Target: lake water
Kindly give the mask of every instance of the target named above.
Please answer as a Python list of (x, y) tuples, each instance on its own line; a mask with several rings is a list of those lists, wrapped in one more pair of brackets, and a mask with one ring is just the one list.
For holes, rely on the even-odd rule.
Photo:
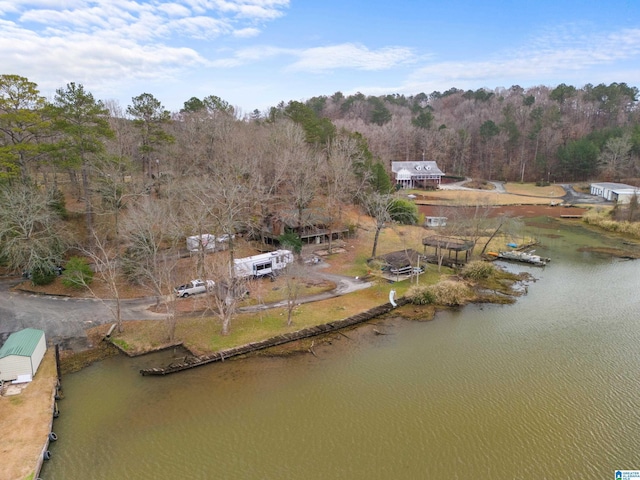
[[(40, 472), (43, 480), (106, 479), (481, 479), (613, 479), (615, 469), (640, 469), (640, 261), (620, 261), (579, 250), (581, 246), (618, 245), (577, 227), (567, 228), (551, 223), (534, 227), (543, 244), (536, 252), (553, 260), (546, 268), (509, 265), (510, 269), (529, 271), (538, 279), (527, 286), (528, 293), (511, 306), (479, 305), (438, 314), (434, 321), (420, 322), (392, 318), (337, 337), (332, 344), (316, 348), (317, 357), (310, 354), (286, 358), (251, 358), (210, 365), (165, 377), (141, 377), (137, 370), (163, 361), (153, 356), (136, 359), (113, 357), (63, 379), (65, 398), (59, 402), (61, 415), (53, 424), (59, 440), (51, 445), (52, 458)], [(383, 330), (389, 335), (375, 335), (373, 329)]]

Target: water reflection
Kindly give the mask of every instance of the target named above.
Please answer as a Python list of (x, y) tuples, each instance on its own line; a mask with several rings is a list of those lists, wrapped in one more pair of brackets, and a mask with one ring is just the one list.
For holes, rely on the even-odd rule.
[(553, 236), (544, 239), (538, 253), (554, 259), (545, 269), (521, 266), (537, 278), (515, 305), (479, 305), (441, 314), (432, 322), (410, 322), (396, 317), (385, 321), (386, 336), (375, 335), (371, 325), (315, 349), (317, 356), (305, 355), (283, 359), (245, 359), (206, 366), (167, 377), (141, 377), (137, 372), (157, 359), (111, 358), (63, 380), (66, 398), (59, 404), (62, 412), (54, 426), (60, 440), (51, 446), (53, 457), (41, 474), (45, 479), (200, 478), (276, 479), (503, 478), (611, 478), (616, 468), (640, 468), (640, 388), (637, 381), (640, 359), (639, 295), (640, 263), (614, 260), (578, 251), (578, 247), (614, 243), (576, 227), (566, 229), (554, 226)]

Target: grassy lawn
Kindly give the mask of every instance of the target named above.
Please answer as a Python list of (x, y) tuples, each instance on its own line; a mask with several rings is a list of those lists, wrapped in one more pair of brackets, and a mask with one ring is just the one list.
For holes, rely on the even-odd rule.
[(558, 185), (539, 187), (534, 184), (508, 183), (504, 184), (507, 194), (499, 193), (494, 190), (481, 191), (455, 190), (420, 191), (410, 192), (419, 196), (415, 203), (460, 206), (463, 205), (503, 205), (538, 204), (543, 205), (559, 199), (565, 194), (564, 189)]
[[(285, 308), (275, 308), (253, 313), (241, 313), (235, 316), (231, 325), (231, 333), (225, 337), (221, 335), (221, 323), (217, 316), (209, 312), (204, 312), (200, 315), (184, 316), (177, 319), (176, 338), (195, 354), (200, 355), (266, 339), (274, 336), (333, 321), (340, 320), (378, 305), (388, 302), (390, 289), (396, 290), (396, 297), (402, 297), (412, 283), (408, 280), (392, 283), (374, 276), (372, 287), (338, 297), (311, 303), (302, 303), (293, 310), (293, 325), (287, 326), (287, 312)], [(113, 335), (115, 343), (132, 353), (142, 352), (149, 348), (157, 348), (168, 345), (165, 325), (163, 321), (141, 321), (137, 322), (126, 322), (124, 333)], [(420, 284), (436, 283), (440, 276), (434, 265), (419, 277)]]
[[(348, 220), (358, 226), (355, 236), (336, 243), (334, 253), (326, 255), (327, 244), (305, 246), (304, 255), (317, 254), (322, 251), (323, 267), (320, 272), (347, 276), (365, 278), (373, 283), (372, 287), (335, 298), (298, 305), (293, 312), (293, 325), (287, 326), (287, 313), (285, 308), (274, 308), (251, 313), (239, 313), (232, 319), (230, 335), (221, 336), (221, 322), (214, 312), (212, 303), (204, 295), (176, 301), (179, 315), (176, 320), (175, 342), (181, 342), (195, 354), (204, 354), (256, 341), (260, 341), (273, 336), (328, 322), (342, 319), (387, 302), (390, 290), (394, 288), (397, 297), (401, 297), (411, 285), (409, 280), (393, 283), (381, 277), (382, 272), (366, 263), (371, 256), (375, 231), (373, 220), (356, 212), (350, 212)], [(113, 335), (114, 341), (129, 352), (138, 353), (150, 349), (156, 349), (168, 345), (168, 331), (164, 321), (149, 321), (126, 322), (124, 333)], [(418, 226), (391, 225), (380, 232), (376, 254), (380, 255), (407, 249), (423, 252), (422, 239), (433, 233)], [(251, 295), (241, 306), (272, 303), (286, 299), (286, 287), (282, 278), (277, 278), (274, 283), (262, 278), (250, 284)], [(309, 266), (307, 272), (299, 277), (302, 288), (299, 298), (334, 289), (336, 285), (320, 278), (316, 267)], [(450, 269), (429, 265), (419, 279), (420, 284), (436, 284), (442, 276), (451, 274)], [(433, 195), (453, 194), (468, 202), (477, 201), (477, 196), (484, 193), (452, 191), (440, 191)], [(493, 241), (488, 250), (501, 250), (509, 240), (498, 235)], [(531, 189), (542, 188), (544, 193), (553, 192), (553, 187), (526, 187)], [(477, 255), (487, 238), (478, 240)], [(486, 193), (493, 196), (500, 194)]]
[[(203, 354), (265, 339), (277, 335), (332, 321), (339, 320), (387, 302), (390, 290), (395, 289), (397, 298), (402, 296), (411, 285), (409, 280), (391, 284), (380, 276), (380, 271), (373, 270), (367, 263), (372, 251), (374, 231), (372, 221), (365, 217), (357, 217), (359, 228), (356, 238), (347, 239), (338, 245), (335, 253), (322, 257), (327, 266), (323, 272), (354, 277), (365, 277), (373, 283), (372, 287), (338, 297), (311, 303), (297, 305), (293, 313), (293, 325), (287, 326), (287, 313), (285, 308), (275, 308), (252, 313), (242, 313), (235, 316), (231, 324), (231, 333), (227, 336), (221, 336), (221, 322), (211, 310), (205, 311), (204, 299), (196, 297), (179, 301), (181, 305), (197, 301), (201, 304), (177, 319), (175, 338), (196, 354)], [(115, 340), (129, 352), (138, 352), (167, 345), (167, 331), (163, 321), (142, 321), (138, 322), (127, 322), (123, 333), (114, 335)], [(406, 249), (412, 249), (422, 252), (422, 239), (426, 232), (421, 226), (395, 226), (383, 230), (380, 234), (377, 254)], [(250, 299), (243, 306), (280, 301), (286, 298), (286, 289), (280, 277), (274, 283), (264, 279), (254, 282)], [(303, 281), (304, 289), (299, 298), (335, 288), (335, 284), (318, 281), (312, 270), (307, 280)], [(421, 284), (436, 283), (442, 274), (450, 273), (449, 269), (443, 268), (441, 272), (437, 272), (437, 266), (432, 265), (418, 278)], [(327, 249), (326, 245), (308, 247), (313, 254), (313, 249)]]
[(537, 197), (550, 198), (556, 198), (564, 196), (565, 192), (563, 188), (559, 185), (537, 186), (533, 183), (518, 183), (514, 182), (504, 184), (505, 189), (508, 193), (513, 194)]

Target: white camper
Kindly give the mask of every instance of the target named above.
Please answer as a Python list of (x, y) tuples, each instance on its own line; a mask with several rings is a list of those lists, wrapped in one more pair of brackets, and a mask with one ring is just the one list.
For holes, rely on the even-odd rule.
[(201, 250), (208, 251), (215, 251), (216, 247), (216, 236), (209, 234), (202, 234), (204, 235), (192, 236), (187, 237), (187, 249), (191, 252), (196, 252)]
[[(205, 234), (197, 236), (191, 236), (187, 237), (187, 249), (191, 252), (197, 252), (201, 250), (209, 252), (225, 250), (228, 248), (230, 236), (227, 234), (217, 237), (211, 234)], [(235, 236), (231, 236), (232, 240)]]
[(253, 277), (272, 276), (276, 274), (294, 260), (293, 253), (288, 250), (277, 250), (275, 251), (234, 260), (235, 272), (239, 277)]

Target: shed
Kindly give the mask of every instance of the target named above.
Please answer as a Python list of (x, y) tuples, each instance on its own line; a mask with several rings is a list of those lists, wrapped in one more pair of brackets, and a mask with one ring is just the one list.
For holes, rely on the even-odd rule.
[(426, 216), (425, 219), (424, 223), (424, 227), (442, 227), (446, 226), (448, 217), (440, 216)]
[(46, 352), (46, 344), (44, 331), (36, 329), (26, 328), (10, 335), (5, 343), (0, 349), (0, 380), (5, 381), (9, 381), (19, 379), (32, 379), (36, 372)]
[(394, 275), (410, 274), (414, 273), (414, 269), (420, 267), (422, 257), (419, 253), (412, 249), (407, 249), (386, 254), (375, 258), (379, 262), (382, 264), (382, 270), (390, 273)]

